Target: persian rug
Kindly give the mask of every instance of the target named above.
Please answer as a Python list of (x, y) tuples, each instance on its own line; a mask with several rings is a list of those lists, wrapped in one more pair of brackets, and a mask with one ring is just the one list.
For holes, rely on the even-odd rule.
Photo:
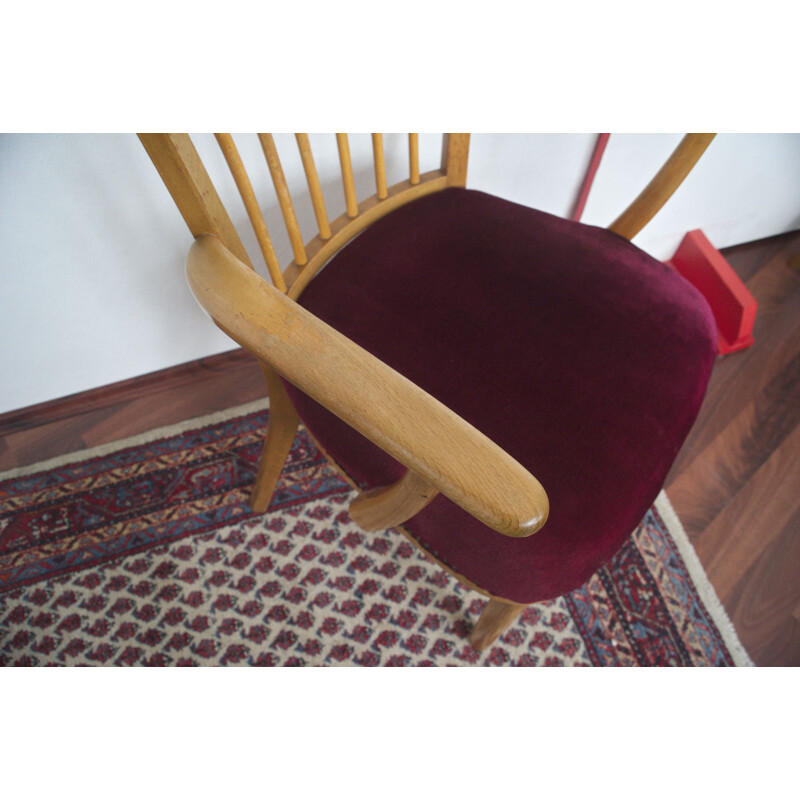
[(269, 413), (264, 401), (0, 475), (0, 664), (7, 666), (83, 665), (432, 666), (751, 665), (663, 492), (620, 553), (576, 592), (531, 606), (495, 644), (479, 654), (466, 639), (486, 600), (462, 586), (418, 550), (397, 530), (365, 534), (350, 519), (346, 509), (354, 493), (300, 429), (267, 514), (252, 515), (247, 503)]

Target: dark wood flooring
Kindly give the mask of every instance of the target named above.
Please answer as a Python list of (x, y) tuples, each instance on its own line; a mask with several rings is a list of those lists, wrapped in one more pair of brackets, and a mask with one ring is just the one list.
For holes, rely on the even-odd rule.
[(727, 249), (724, 255), (758, 302), (753, 347), (718, 359), (701, 412), (667, 480), (666, 491), (688, 533), (708, 575), (753, 660), (760, 665), (800, 665), (800, 262), (800, 233), (796, 232)]
[[(758, 665), (800, 665), (800, 231), (727, 249), (723, 254), (760, 303), (755, 324), (755, 344), (748, 349), (718, 359), (701, 413), (666, 482), (666, 490), (748, 652)], [(60, 400), (0, 416), (0, 470), (25, 465), (257, 399), (266, 393), (256, 360), (240, 349), (221, 355)]]
[(246, 351), (239, 349), (54, 401), (0, 415), (0, 471), (20, 466), (135, 435), (145, 431), (262, 398), (266, 395), (265, 381), (255, 359)]

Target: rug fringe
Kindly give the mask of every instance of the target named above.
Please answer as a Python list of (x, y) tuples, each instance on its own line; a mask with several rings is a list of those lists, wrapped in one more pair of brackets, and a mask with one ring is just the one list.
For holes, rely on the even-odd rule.
[(662, 489), (654, 504), (667, 526), (704, 604), (712, 615), (729, 650), (736, 666), (754, 667), (755, 665), (739, 639), (734, 626), (708, 578), (692, 544), (665, 491)]

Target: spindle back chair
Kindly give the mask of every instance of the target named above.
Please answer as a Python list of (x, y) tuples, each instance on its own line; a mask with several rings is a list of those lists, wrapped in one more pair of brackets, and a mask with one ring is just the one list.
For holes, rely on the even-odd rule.
[[(465, 190), (470, 134), (444, 134), (440, 168), (420, 174), (418, 134), (408, 134), (409, 179), (388, 187), (382, 134), (372, 134), (376, 193), (358, 201), (347, 134), (336, 134), (346, 212), (330, 221), (307, 133), (295, 134), (318, 229), (314, 238), (304, 243), (273, 135), (261, 132), (259, 138), (291, 246), (293, 260), (281, 270), (256, 194), (231, 134), (215, 135), (240, 195), (273, 285), (257, 276), (241, 240), (188, 134), (138, 134), (195, 239), (187, 264), (187, 275), (195, 296), (222, 330), (257, 356), (264, 372), (270, 399), (270, 423), (250, 503), (255, 512), (266, 511), (300, 419), (286, 388), (296, 387), (404, 466), (406, 471), (393, 483), (360, 492), (350, 507), (351, 516), (365, 530), (403, 525), (428, 506), (440, 492), (483, 524), (513, 540), (528, 537), (543, 526), (549, 514), (548, 498), (540, 482), (516, 459), (430, 394), (297, 303), (319, 271), (359, 234), (402, 207), (448, 189)], [(714, 134), (688, 134), (642, 193), (608, 229), (629, 241), (667, 201), (710, 143)], [(486, 647), (513, 621), (525, 605), (452, 567), (450, 559), (412, 537), (431, 557), (472, 588), (492, 598), (470, 637), (475, 647)]]
[[(441, 168), (420, 174), (418, 133), (408, 134), (409, 178), (388, 188), (382, 133), (372, 134), (376, 193), (359, 202), (357, 198), (348, 135), (344, 133), (336, 134), (346, 212), (330, 223), (308, 133), (295, 133), (319, 232), (309, 242), (303, 242), (293, 203), (273, 135), (269, 133), (258, 134), (294, 256), (293, 260), (282, 269), (278, 262), (270, 236), (249, 176), (231, 134), (217, 132), (216, 138), (240, 195), (274, 286), (295, 300), (321, 267), (342, 247), (365, 228), (402, 205), (446, 187), (465, 187), (470, 134), (445, 134), (443, 138)], [(139, 134), (139, 138), (153, 161), (194, 237), (206, 234), (216, 236), (243, 264), (253, 265), (188, 134)]]

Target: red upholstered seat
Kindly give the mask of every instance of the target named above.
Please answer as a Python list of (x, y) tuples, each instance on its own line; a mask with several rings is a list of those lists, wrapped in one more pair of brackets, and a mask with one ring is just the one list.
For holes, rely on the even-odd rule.
[[(428, 391), (508, 451), (541, 481), (550, 499), (550, 518), (542, 530), (527, 539), (512, 539), (490, 530), (441, 495), (404, 526), (434, 557), (491, 594), (522, 604), (553, 598), (580, 586), (617, 551), (653, 502), (700, 408), (717, 348), (713, 317), (703, 297), (675, 272), (614, 233), (562, 219), (472, 190), (450, 189), (407, 204), (373, 225), (342, 251), (315, 278), (300, 299), (301, 304)], [(398, 480), (404, 468), (294, 387), (286, 386), (302, 420), (322, 447), (365, 489)]]

